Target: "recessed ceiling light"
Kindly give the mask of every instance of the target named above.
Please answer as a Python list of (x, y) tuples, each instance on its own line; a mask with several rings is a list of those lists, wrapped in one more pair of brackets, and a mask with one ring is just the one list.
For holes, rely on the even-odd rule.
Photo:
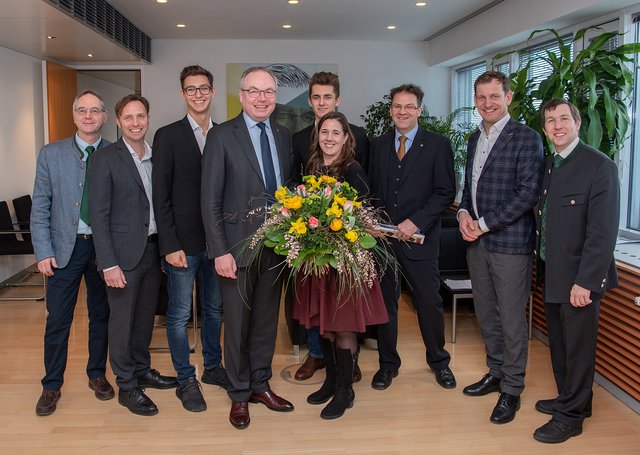
[(414, 4), (418, 7), (423, 7), (427, 5), (427, 2), (417, 2)]
[(186, 24), (179, 23), (175, 25), (177, 26), (175, 27), (182, 28), (186, 28)]
[(292, 27), (292, 25), (288, 24), (284, 24), (283, 23), (282, 28), (287, 29), (293, 28)]
[(93, 58), (93, 54), (90, 53), (86, 55), (90, 58)]
[(386, 28), (389, 30), (395, 30), (396, 28), (396, 26), (394, 25), (388, 25)]
[(156, 0), (156, 2), (160, 4), (164, 4), (168, 3), (168, 0)]
[(299, 0), (288, 0), (288, 4), (295, 5), (299, 3)]
[(47, 39), (56, 39), (56, 37), (51, 35), (47, 35)]

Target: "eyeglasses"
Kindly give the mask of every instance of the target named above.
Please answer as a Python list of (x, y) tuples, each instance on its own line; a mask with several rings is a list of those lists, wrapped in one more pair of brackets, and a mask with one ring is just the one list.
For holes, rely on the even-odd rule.
[(250, 89), (241, 89), (242, 92), (246, 92), (250, 98), (257, 98), (261, 95), (259, 94), (264, 94), (264, 97), (267, 98), (271, 99), (275, 97), (277, 92), (275, 91), (277, 90), (270, 89), (264, 90), (260, 90), (253, 88)]
[(395, 103), (391, 105), (392, 110), (400, 112), (404, 109), (406, 112), (411, 113), (417, 110), (419, 108), (415, 105), (411, 104), (403, 105)]
[(75, 113), (81, 116), (85, 116), (88, 112), (91, 116), (96, 116), (101, 114), (105, 112), (104, 109), (98, 108), (89, 108), (89, 109), (81, 107), (82, 108), (77, 108), (73, 110)]
[(190, 86), (183, 88), (183, 92), (190, 96), (194, 96), (198, 90), (203, 96), (209, 95), (208, 94), (212, 91), (212, 87), (208, 85), (201, 85), (203, 86), (196, 87), (194, 86)]

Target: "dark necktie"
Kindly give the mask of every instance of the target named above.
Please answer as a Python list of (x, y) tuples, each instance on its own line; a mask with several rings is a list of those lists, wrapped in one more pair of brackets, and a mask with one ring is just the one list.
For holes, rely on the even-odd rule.
[(257, 125), (261, 130), (260, 139), (260, 143), (262, 162), (265, 181), (265, 186), (266, 192), (271, 199), (272, 199), (277, 189), (276, 176), (268, 137), (266, 133), (266, 125), (260, 121)]
[(397, 154), (399, 160), (402, 161), (403, 157), (404, 157), (406, 152), (405, 144), (407, 137), (403, 135), (399, 137), (399, 146)]
[[(547, 193), (543, 206), (541, 216), (541, 232), (540, 237), (539, 256), (544, 262), (546, 259), (546, 220), (547, 202), (549, 195)], [(553, 164), (552, 166), (554, 169), (560, 167), (564, 159), (560, 155), (556, 154), (554, 157)]]
[(86, 169), (85, 172), (85, 178), (82, 197), (81, 204), (80, 213), (80, 217), (83, 222), (89, 226), (90, 226), (89, 214), (88, 203), (89, 196), (88, 183), (88, 171), (90, 160), (95, 149), (91, 144), (85, 148), (86, 157), (85, 164)]

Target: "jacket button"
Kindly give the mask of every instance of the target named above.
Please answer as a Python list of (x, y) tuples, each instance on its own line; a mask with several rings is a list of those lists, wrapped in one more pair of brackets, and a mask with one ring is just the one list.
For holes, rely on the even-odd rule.
[(571, 205), (575, 205), (576, 203), (576, 201), (575, 200), (571, 200), (570, 203)]
[(540, 235), (538, 230), (534, 231), (536, 232), (536, 235)]
[(545, 196), (547, 193), (547, 189), (545, 189), (543, 193)]
[(541, 215), (542, 213), (540, 209), (538, 212), (538, 215)]

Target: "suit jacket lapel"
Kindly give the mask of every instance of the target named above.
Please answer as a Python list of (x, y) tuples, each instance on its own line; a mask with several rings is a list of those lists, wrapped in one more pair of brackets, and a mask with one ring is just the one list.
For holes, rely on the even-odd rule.
[(264, 182), (260, 166), (249, 133), (242, 111), (236, 118), (232, 120), (235, 129), (234, 133), (237, 139), (240, 144), (240, 148), (256, 173), (259, 179), (264, 183)]
[(512, 138), (514, 134), (512, 126), (514, 125), (511, 123), (516, 121), (511, 118), (507, 123), (499, 136), (496, 141), (491, 150), (480, 175), (481, 177), (490, 165), (508, 144)]
[(119, 156), (123, 161), (125, 165), (134, 178), (134, 179), (142, 190), (145, 193), (145, 188), (139, 173), (138, 169), (130, 152), (122, 138), (120, 138), (117, 143), (117, 149)]
[(290, 166), (290, 158), (285, 151), (285, 149), (290, 150), (290, 147), (285, 147), (285, 142), (286, 138), (282, 130), (278, 124), (274, 122), (271, 122), (271, 127), (273, 132), (274, 138), (276, 145), (280, 170), (281, 180), (282, 178), (282, 184), (285, 185), (290, 177), (288, 170)]
[(185, 136), (186, 143), (189, 149), (189, 153), (197, 155), (198, 159), (201, 159), (202, 155), (199, 146), (192, 128), (186, 115), (181, 122), (183, 132)]
[(411, 171), (415, 163), (420, 157), (420, 155), (424, 152), (426, 144), (426, 135), (424, 131), (419, 128), (415, 137), (411, 145), (404, 158), (403, 157), (404, 165), (403, 163), (402, 173), (400, 177), (399, 186), (402, 185), (407, 176)]

